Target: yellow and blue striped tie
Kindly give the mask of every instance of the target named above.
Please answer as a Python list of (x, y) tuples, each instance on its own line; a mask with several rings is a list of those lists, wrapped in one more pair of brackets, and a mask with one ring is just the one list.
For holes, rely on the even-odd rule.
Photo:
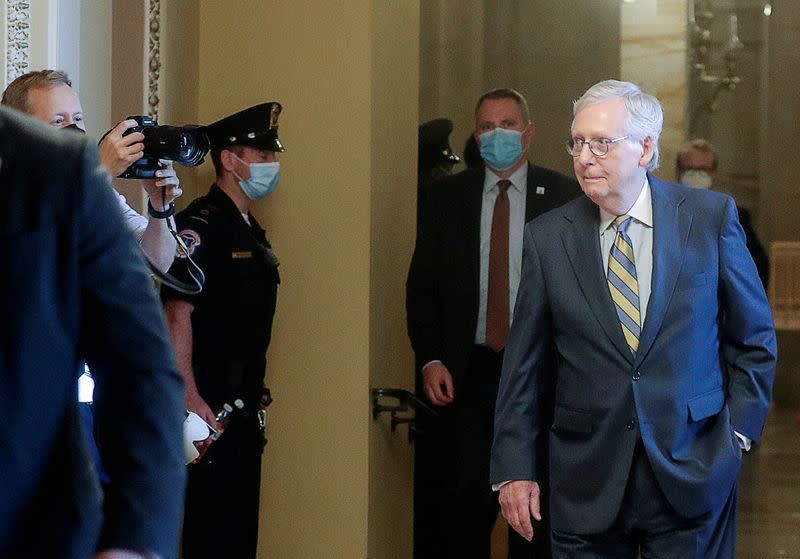
[(626, 231), (631, 222), (630, 215), (617, 216), (613, 223), (617, 232), (610, 254), (608, 265), (607, 280), (625, 338), (632, 353), (635, 354), (638, 348), (641, 325), (638, 286), (634, 254), (631, 240)]

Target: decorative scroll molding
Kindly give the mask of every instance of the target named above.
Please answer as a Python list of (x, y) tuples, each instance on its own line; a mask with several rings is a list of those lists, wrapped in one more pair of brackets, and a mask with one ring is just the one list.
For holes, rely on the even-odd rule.
[(148, 64), (147, 95), (148, 115), (157, 120), (159, 116), (160, 94), (159, 90), (161, 65), (160, 56), (160, 24), (161, 26), (160, 14), (161, 0), (149, 0), (148, 21)]
[(7, 32), (6, 71), (5, 81), (6, 85), (29, 70), (30, 20), (30, 0), (6, 0), (6, 26)]

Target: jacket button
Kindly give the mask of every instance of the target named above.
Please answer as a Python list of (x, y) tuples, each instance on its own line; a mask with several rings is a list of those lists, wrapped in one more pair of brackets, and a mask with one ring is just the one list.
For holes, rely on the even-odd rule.
[(636, 381), (640, 380), (641, 376), (641, 374), (639, 370), (636, 370), (633, 375), (632, 378), (635, 382)]
[(635, 420), (630, 420), (627, 425), (627, 429), (629, 430), (633, 430), (635, 426)]

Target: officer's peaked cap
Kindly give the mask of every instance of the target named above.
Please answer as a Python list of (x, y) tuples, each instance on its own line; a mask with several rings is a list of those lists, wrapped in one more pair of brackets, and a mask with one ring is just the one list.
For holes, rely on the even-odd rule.
[(278, 137), (278, 118), (282, 110), (282, 105), (277, 102), (267, 102), (243, 110), (214, 122), (206, 127), (212, 149), (220, 149), (234, 145), (248, 146), (282, 153), (285, 149)]
[(453, 152), (449, 143), (449, 136), (453, 129), (453, 125), (452, 121), (446, 118), (438, 118), (424, 123), (419, 126), (419, 170), (429, 169), (440, 163), (457, 163), (461, 159)]

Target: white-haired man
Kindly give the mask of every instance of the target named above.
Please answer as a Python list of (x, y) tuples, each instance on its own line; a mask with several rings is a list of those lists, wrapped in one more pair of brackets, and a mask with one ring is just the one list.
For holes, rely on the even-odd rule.
[[(554, 558), (730, 558), (734, 557), (736, 493), (742, 450), (760, 438), (770, 400), (776, 360), (776, 343), (770, 309), (737, 218), (734, 201), (724, 194), (666, 183), (649, 174), (658, 164), (658, 139), (664, 119), (659, 101), (633, 84), (611, 80), (595, 84), (575, 104), (569, 149), (584, 196), (531, 222), (525, 229), (522, 278), (504, 361), (497, 403), (491, 479), (500, 487), (501, 510), (512, 526), (526, 537), (532, 537), (531, 519), (549, 513)], [(547, 459), (537, 453), (539, 438), (549, 437), (549, 488), (536, 483)], [(539, 395), (553, 393), (552, 421), (544, 421)], [(541, 491), (550, 492), (550, 511), (539, 510)]]

